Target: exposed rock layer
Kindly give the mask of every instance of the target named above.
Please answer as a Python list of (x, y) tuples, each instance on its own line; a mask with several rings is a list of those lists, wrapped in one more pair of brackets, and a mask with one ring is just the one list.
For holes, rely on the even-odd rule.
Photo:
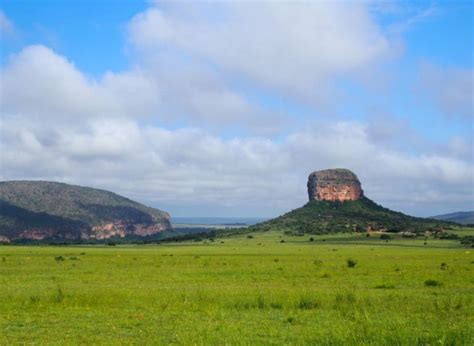
[(314, 172), (309, 175), (307, 184), (308, 190), (308, 196), (310, 201), (340, 201), (357, 200), (363, 197), (363, 191), (361, 187), (361, 184), (356, 175), (352, 172), (346, 169), (328, 169)]

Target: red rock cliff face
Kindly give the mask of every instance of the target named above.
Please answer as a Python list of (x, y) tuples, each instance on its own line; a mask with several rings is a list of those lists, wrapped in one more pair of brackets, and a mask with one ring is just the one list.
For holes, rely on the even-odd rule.
[(310, 174), (308, 178), (308, 185), (307, 183), (309, 200), (312, 201), (316, 200), (321, 201), (338, 201), (359, 200), (363, 195), (363, 191), (360, 182), (355, 174), (346, 169), (329, 169), (327, 170), (317, 171)]
[(132, 223), (122, 220), (118, 220), (100, 225), (96, 225), (92, 227), (92, 232), (90, 236), (91, 238), (102, 239), (106, 239), (114, 237), (124, 237), (128, 235), (147, 236), (153, 235), (164, 231), (172, 229), (170, 221), (170, 216), (166, 213), (161, 221), (148, 224)]

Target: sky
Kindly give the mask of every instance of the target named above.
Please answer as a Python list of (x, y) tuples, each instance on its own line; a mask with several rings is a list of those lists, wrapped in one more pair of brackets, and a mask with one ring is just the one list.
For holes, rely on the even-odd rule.
[(119, 1), (1, 0), (0, 11), (0, 180), (51, 180), (106, 189), (179, 216), (250, 217), (274, 217), (307, 202), (306, 183), (308, 175), (315, 170), (343, 167), (354, 171), (360, 179), (366, 196), (389, 208), (421, 217), (463, 210), (474, 210), (473, 1)]

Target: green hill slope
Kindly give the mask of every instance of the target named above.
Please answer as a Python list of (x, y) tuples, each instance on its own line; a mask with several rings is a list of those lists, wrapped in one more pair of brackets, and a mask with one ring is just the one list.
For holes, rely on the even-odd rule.
[(84, 239), (91, 238), (107, 238), (115, 236), (123, 237), (129, 235), (149, 235), (171, 229), (169, 221), (169, 214), (160, 210), (148, 207), (108, 191), (54, 182), (38, 181), (10, 181), (0, 183), (0, 235), (10, 239), (21, 238), (41, 239), (46, 238)]
[(412, 217), (399, 212), (392, 211), (377, 204), (365, 197), (358, 200), (341, 202), (321, 201), (313, 201), (309, 202), (304, 206), (287, 213), (279, 217), (251, 227), (250, 230), (255, 231), (280, 230), (289, 233), (298, 233), (321, 234), (335, 232), (377, 230), (382, 230), (394, 232), (406, 231), (411, 232), (422, 232), (427, 230), (439, 228), (450, 224), (443, 221)]

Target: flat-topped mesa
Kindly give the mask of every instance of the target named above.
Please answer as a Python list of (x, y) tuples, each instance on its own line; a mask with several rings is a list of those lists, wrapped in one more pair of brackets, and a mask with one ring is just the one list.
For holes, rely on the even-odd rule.
[(360, 182), (355, 174), (349, 170), (345, 169), (328, 169), (314, 172), (309, 175), (307, 184), (308, 190), (309, 201), (340, 201), (357, 200), (363, 197), (363, 192)]

